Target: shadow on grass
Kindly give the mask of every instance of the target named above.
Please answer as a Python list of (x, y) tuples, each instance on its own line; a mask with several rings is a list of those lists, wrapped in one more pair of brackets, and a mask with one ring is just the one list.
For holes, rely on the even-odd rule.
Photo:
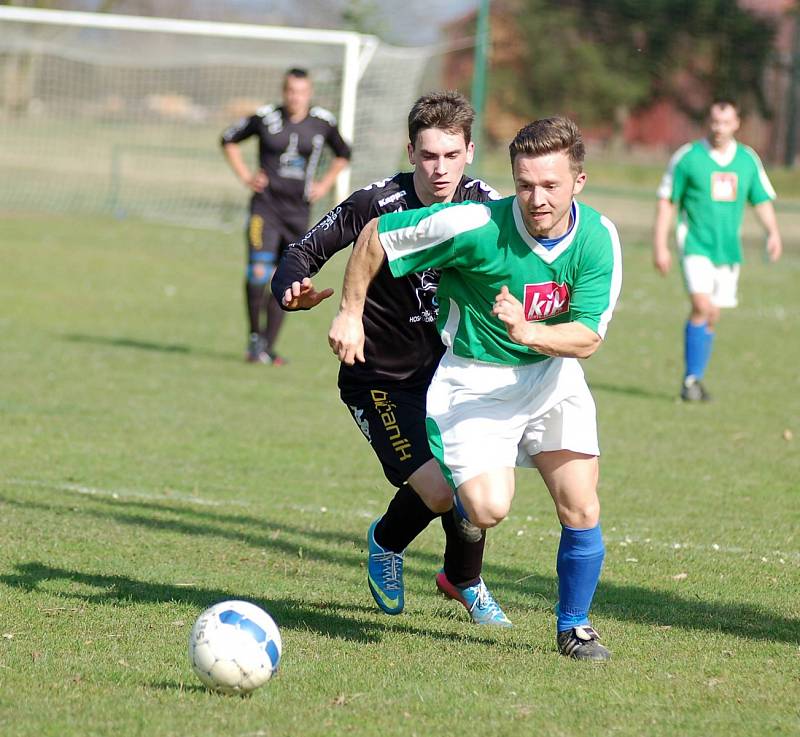
[[(263, 519), (258, 517), (163, 503), (93, 498), (89, 501), (100, 508), (81, 507), (76, 513), (140, 528), (195, 537), (221, 538), (282, 554), (295, 561), (300, 547), (306, 562), (318, 560), (347, 569), (363, 565), (366, 554), (364, 536)], [(694, 597), (687, 597), (653, 587), (613, 584), (601, 580), (592, 610), (607, 617), (656, 626), (715, 632), (756, 640), (800, 643), (800, 621), (745, 602), (716, 602)], [(242, 592), (213, 591), (134, 581), (125, 577), (99, 576), (48, 568), (42, 564), (30, 563), (19, 567), (16, 575), (0, 576), (0, 583), (32, 590), (47, 577), (59, 577), (91, 583), (93, 577), (99, 586), (111, 586), (118, 578), (123, 588), (115, 587), (110, 597), (150, 602), (173, 600), (204, 606), (228, 598), (238, 598)], [(556, 590), (556, 577), (534, 574), (520, 566), (490, 562), (484, 566), (484, 574), (512, 620), (514, 611), (525, 608), (548, 609)], [(285, 600), (277, 603), (289, 622), (327, 632), (335, 630), (348, 639), (372, 640), (376, 637), (373, 625), (354, 620), (347, 615), (355, 611), (377, 613), (373, 606), (362, 607), (329, 601), (310, 604), (297, 600)], [(416, 570), (406, 567), (406, 581), (430, 583), (431, 572), (441, 566), (441, 557), (415, 549), (413, 555)], [(3, 503), (21, 507), (59, 512), (74, 508), (74, 504), (51, 504), (0, 497)], [(105, 593), (85, 597), (89, 601), (103, 601)], [(413, 633), (439, 636), (433, 631), (412, 629)], [(313, 564), (307, 571), (314, 576)], [(330, 570), (318, 575), (329, 576)]]
[[(230, 698), (222, 694), (218, 694), (202, 685), (196, 684), (190, 684), (180, 681), (165, 681), (161, 681), (153, 682), (146, 684), (149, 688), (160, 691), (176, 692), (181, 693), (207, 693), (213, 696), (218, 695), (222, 698)], [(243, 694), (242, 697), (248, 696), (250, 694)]]
[[(162, 680), (142, 684), (146, 687), (155, 691), (169, 692), (173, 694), (205, 694), (208, 699), (213, 700), (217, 699), (222, 703), (226, 703), (231, 699), (238, 699), (245, 701), (255, 697), (256, 691), (232, 694), (227, 694), (213, 690), (203, 685), (195, 684), (188, 684), (182, 681), (176, 680), (172, 681)], [(277, 679), (281, 678), (281, 672), (279, 671), (271, 677), (269, 682), (274, 683)], [(249, 734), (269, 734), (265, 732), (248, 733)]]
[(207, 349), (201, 349), (183, 344), (173, 343), (166, 343), (122, 337), (103, 336), (74, 333), (58, 335), (61, 339), (70, 342), (100, 345), (156, 352), (200, 356), (239, 362), (241, 357), (237, 354), (214, 351)]
[[(301, 547), (304, 560), (321, 559), (333, 564), (350, 567), (363, 563), (366, 552), (366, 534), (357, 537), (340, 531), (332, 531), (281, 522), (275, 522), (249, 515), (218, 513), (205, 509), (142, 501), (92, 497), (82, 500), (85, 505), (76, 508), (74, 499), (61, 504), (40, 502), (29, 500), (21, 501), (0, 495), (0, 502), (7, 505), (42, 511), (77, 514), (101, 520), (109, 520), (136, 528), (197, 537), (217, 538), (285, 554), (295, 560)], [(421, 553), (436, 564), (434, 557)]]
[(16, 564), (13, 573), (0, 576), (0, 584), (30, 592), (38, 591), (43, 585), (71, 583), (96, 588), (95, 592), (53, 592), (63, 598), (76, 599), (91, 605), (115, 604), (121, 606), (133, 604), (157, 604), (168, 602), (192, 605), (200, 611), (220, 601), (244, 598), (268, 610), (280, 627), (304, 631), (311, 630), (333, 637), (364, 643), (382, 642), (385, 632), (395, 632), (461, 643), (466, 640), (496, 645), (509, 649), (530, 650), (530, 646), (517, 642), (499, 640), (495, 637), (487, 637), (485, 630), (471, 629), (468, 634), (416, 627), (403, 620), (379, 614), (374, 607), (329, 601), (316, 601), (312, 603), (293, 598), (271, 598), (267, 600), (238, 591), (152, 582), (121, 575), (91, 573), (53, 566), (38, 562)]
[(626, 386), (610, 384), (602, 382), (591, 381), (589, 384), (592, 391), (596, 391), (602, 393), (611, 393), (626, 396), (664, 401), (671, 403), (675, 403), (678, 399), (678, 395), (677, 391), (671, 393), (664, 391), (654, 391), (647, 389), (630, 385)]

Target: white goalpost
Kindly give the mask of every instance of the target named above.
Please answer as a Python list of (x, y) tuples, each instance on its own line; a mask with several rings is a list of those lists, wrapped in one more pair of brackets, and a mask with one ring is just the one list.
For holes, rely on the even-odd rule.
[[(238, 224), (247, 196), (228, 169), (218, 148), (222, 129), (266, 103), (279, 101), (283, 74), (288, 67), (308, 67), (315, 82), (315, 103), (331, 110), (337, 117), (341, 132), (353, 145), (353, 165), (337, 181), (337, 198), (397, 169), (406, 135), (404, 119), (415, 96), (429, 53), (424, 49), (402, 49), (382, 44), (374, 37), (351, 32), (47, 10), (0, 6), (0, 171), (0, 207), (7, 210), (111, 213), (215, 227)], [(247, 154), (255, 157), (255, 144)]]

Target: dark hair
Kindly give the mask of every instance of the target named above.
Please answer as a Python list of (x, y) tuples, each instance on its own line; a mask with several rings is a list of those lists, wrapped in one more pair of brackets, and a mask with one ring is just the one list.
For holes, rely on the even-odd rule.
[(570, 119), (558, 116), (540, 119), (528, 124), (519, 130), (509, 147), (512, 166), (518, 155), (540, 156), (551, 153), (564, 152), (568, 155), (571, 170), (577, 175), (582, 172), (585, 155), (585, 148), (581, 133), (576, 124)]
[(284, 77), (283, 83), (284, 89), (289, 78), (306, 79), (310, 79), (310, 74), (306, 69), (302, 68), (290, 68), (285, 72)]
[(468, 100), (460, 93), (456, 91), (446, 91), (426, 94), (419, 98), (411, 108), (408, 118), (408, 128), (409, 140), (413, 148), (416, 143), (417, 136), (421, 130), (432, 128), (440, 129), (449, 133), (462, 133), (466, 144), (471, 142), (471, 131), (475, 116), (475, 112)]
[(737, 102), (731, 98), (724, 97), (715, 98), (709, 108), (709, 113), (712, 107), (718, 107), (723, 108), (732, 107), (738, 116), (740, 114), (740, 110), (739, 106)]

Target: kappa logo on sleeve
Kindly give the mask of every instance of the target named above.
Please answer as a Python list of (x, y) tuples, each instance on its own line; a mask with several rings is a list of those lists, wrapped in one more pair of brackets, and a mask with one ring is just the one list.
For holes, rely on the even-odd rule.
[(524, 308), (527, 321), (538, 321), (550, 318), (568, 311), (570, 307), (570, 293), (566, 284), (558, 284), (553, 281), (533, 284), (526, 284), (524, 288)]

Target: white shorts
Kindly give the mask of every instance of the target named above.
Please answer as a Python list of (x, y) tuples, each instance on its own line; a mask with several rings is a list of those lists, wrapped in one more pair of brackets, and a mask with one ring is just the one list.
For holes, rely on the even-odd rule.
[(526, 366), (505, 366), (457, 358), (449, 349), (443, 357), (430, 385), (427, 396), (427, 410), (430, 442), (435, 455), (446, 466), (455, 487), (490, 469), (519, 466), (533, 467), (532, 457), (540, 452), (566, 449), (593, 456), (599, 455), (595, 405), (578, 360), (573, 358), (553, 358)]
[(715, 265), (707, 257), (693, 254), (683, 257), (681, 263), (686, 287), (689, 294), (709, 294), (712, 304), (721, 308), (729, 308), (736, 307), (738, 303), (737, 292), (739, 273), (740, 268), (739, 264)]

